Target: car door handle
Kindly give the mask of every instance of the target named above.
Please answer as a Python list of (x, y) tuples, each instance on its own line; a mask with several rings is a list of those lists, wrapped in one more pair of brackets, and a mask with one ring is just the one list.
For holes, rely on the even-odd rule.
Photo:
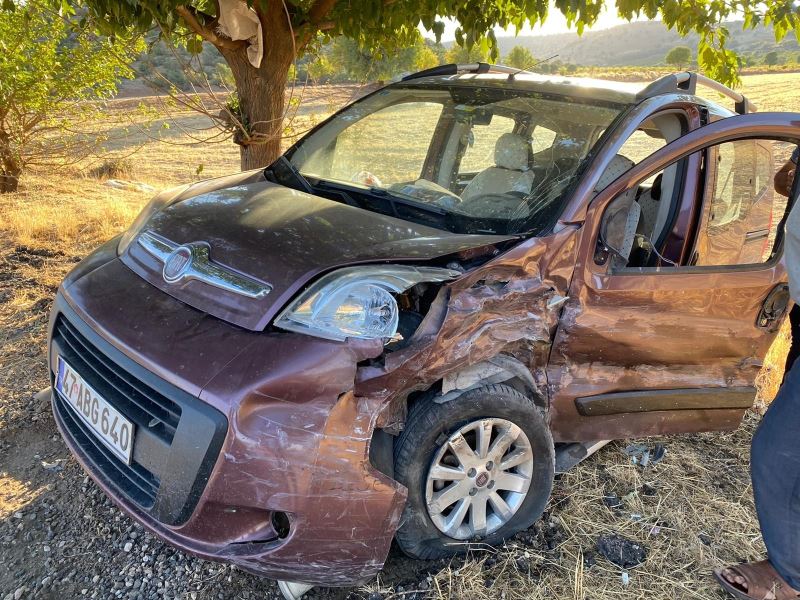
[(782, 283), (773, 288), (766, 297), (763, 303), (756, 322), (756, 325), (769, 331), (776, 330), (782, 318), (786, 313), (790, 300), (789, 287), (787, 283)]

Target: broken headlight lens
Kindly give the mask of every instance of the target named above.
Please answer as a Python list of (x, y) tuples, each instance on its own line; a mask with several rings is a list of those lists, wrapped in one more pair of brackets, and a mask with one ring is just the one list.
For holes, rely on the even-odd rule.
[(293, 301), (276, 319), (275, 326), (287, 330), (333, 340), (342, 341), (349, 337), (362, 339), (393, 338), (397, 332), (399, 308), (393, 295), (423, 282), (441, 282), (458, 277), (461, 273), (453, 270), (431, 267), (417, 267), (401, 265), (344, 268), (324, 276)]

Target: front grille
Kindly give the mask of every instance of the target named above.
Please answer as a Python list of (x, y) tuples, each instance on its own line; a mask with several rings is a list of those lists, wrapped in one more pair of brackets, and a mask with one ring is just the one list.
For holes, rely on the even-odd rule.
[(60, 341), (64, 359), (104, 398), (110, 402), (139, 427), (145, 428), (154, 433), (167, 443), (171, 443), (180, 420), (181, 410), (179, 406), (167, 397), (148, 386), (112, 362), (93, 345), (71, 324), (63, 316), (58, 318), (53, 335)]
[(65, 401), (59, 393), (55, 392), (55, 405), (63, 424), (73, 439), (81, 448), (94, 467), (106, 475), (116, 487), (142, 508), (148, 509), (153, 506), (159, 486), (159, 481), (157, 477), (142, 466), (135, 463), (128, 465), (123, 462), (104, 445), (97, 438), (80, 419), (76, 418), (72, 409), (66, 405)]
[[(55, 366), (55, 356), (61, 356), (101, 396), (135, 425), (132, 462), (129, 466), (104, 445), (57, 392), (53, 392), (53, 408), (62, 432), (83, 459), (91, 473), (148, 516), (167, 525), (184, 524), (194, 510), (207, 483), (227, 433), (228, 422), (224, 414), (196, 397), (160, 378), (120, 351), (91, 328), (59, 295), (56, 299), (54, 321), (50, 343), (51, 367)], [(51, 372), (51, 381), (55, 385), (55, 373)]]

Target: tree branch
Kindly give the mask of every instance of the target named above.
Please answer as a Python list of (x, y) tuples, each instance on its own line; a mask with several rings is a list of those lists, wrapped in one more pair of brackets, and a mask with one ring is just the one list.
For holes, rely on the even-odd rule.
[(301, 25), (306, 29), (305, 33), (299, 35), (297, 46), (301, 48), (305, 47), (313, 38), (317, 30), (322, 29), (331, 29), (335, 25), (331, 22), (323, 23), (323, 21), (336, 4), (337, 0), (316, 0), (309, 11), (307, 17)]
[(217, 34), (213, 29), (200, 22), (198, 18), (198, 12), (192, 6), (182, 5), (175, 9), (184, 20), (189, 28), (207, 41), (219, 48), (224, 48), (230, 50), (234, 50), (246, 47), (246, 41), (242, 40), (232, 40)]

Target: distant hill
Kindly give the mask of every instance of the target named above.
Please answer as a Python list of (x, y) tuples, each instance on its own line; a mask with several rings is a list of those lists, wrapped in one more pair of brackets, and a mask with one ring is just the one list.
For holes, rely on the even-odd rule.
[[(558, 53), (558, 59), (563, 62), (587, 66), (654, 66), (663, 64), (666, 53), (676, 45), (686, 45), (695, 50), (698, 39), (697, 34), (682, 38), (675, 32), (668, 30), (662, 23), (654, 21), (640, 21), (617, 26), (608, 29), (588, 32), (581, 37), (574, 33), (534, 36), (498, 37), (501, 56), (505, 56), (515, 45), (526, 46), (538, 60)], [(787, 36), (781, 44), (776, 44), (772, 30), (765, 28), (742, 31), (740, 22), (733, 22), (728, 24), (731, 35), (728, 46), (741, 55), (755, 55), (759, 59), (770, 50), (778, 50), (782, 57), (782, 61), (797, 62), (800, 46), (793, 35)]]

